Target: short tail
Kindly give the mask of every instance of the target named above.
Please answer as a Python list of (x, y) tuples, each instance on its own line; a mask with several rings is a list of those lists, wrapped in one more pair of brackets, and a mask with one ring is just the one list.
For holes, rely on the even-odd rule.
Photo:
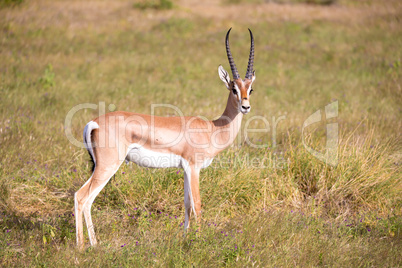
[(89, 154), (91, 158), (92, 164), (93, 162), (92, 168), (92, 172), (94, 171), (96, 164), (96, 160), (94, 156), (92, 143), (91, 136), (92, 130), (100, 128), (99, 127), (99, 126), (96, 122), (92, 121), (90, 121), (85, 127), (84, 129), (83, 136), (84, 143)]

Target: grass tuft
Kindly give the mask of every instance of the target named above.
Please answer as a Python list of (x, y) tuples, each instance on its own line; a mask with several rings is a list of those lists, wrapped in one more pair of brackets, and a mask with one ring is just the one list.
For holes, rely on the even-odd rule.
[(168, 0), (160, 0), (158, 1), (155, 0), (151, 1), (141, 1), (143, 2), (134, 3), (133, 7), (142, 10), (148, 9), (163, 10), (168, 10), (173, 8), (174, 6), (172, 1)]

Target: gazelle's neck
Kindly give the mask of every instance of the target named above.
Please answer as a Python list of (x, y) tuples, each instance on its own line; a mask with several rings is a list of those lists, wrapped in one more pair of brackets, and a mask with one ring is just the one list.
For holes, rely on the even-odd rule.
[(214, 125), (217, 127), (228, 127), (233, 124), (237, 123), (237, 121), (241, 123), (242, 118), (243, 114), (241, 113), (237, 107), (235, 107), (231, 101), (232, 96), (229, 94), (226, 107), (222, 115), (217, 119), (213, 121)]
[(239, 110), (233, 103), (231, 99), (234, 96), (229, 95), (226, 107), (222, 115), (217, 119), (212, 122), (218, 134), (217, 134), (216, 138), (221, 140), (220, 144), (227, 144), (227, 146), (233, 143), (240, 129), (243, 115)]

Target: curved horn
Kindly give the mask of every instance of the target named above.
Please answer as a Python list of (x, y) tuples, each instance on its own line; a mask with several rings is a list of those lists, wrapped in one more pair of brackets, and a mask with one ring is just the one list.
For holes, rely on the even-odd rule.
[(254, 42), (253, 35), (250, 29), (248, 29), (250, 33), (251, 43), (249, 58), (247, 70), (245, 77), (247, 79), (252, 79), (253, 71), (254, 52)]
[(227, 55), (232, 72), (233, 78), (235, 80), (240, 78), (239, 74), (238, 72), (231, 53), (229, 43), (229, 34), (232, 28), (231, 27), (227, 33), (226, 38), (226, 49)]

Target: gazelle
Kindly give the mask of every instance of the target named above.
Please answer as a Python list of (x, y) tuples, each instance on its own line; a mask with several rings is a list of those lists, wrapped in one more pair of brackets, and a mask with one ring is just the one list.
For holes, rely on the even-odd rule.
[(207, 121), (197, 117), (160, 117), (119, 111), (105, 114), (89, 122), (85, 127), (83, 135), (86, 147), (95, 165), (93, 173), (89, 180), (75, 193), (75, 212), (77, 245), (81, 248), (84, 242), (82, 214), (84, 215), (91, 245), (95, 246), (97, 242), (91, 217), (91, 207), (95, 198), (116, 172), (124, 161), (131, 161), (141, 166), (157, 168), (175, 167), (184, 168), (184, 177), (185, 231), (189, 226), (191, 209), (195, 215), (196, 220), (200, 222), (201, 210), (201, 202), (199, 190), (199, 174), (201, 169), (209, 166), (216, 155), (227, 147), (232, 144), (240, 129), (243, 114), (247, 114), (250, 110), (249, 98), (253, 90), (252, 85), (255, 79), (255, 71), (253, 71), (254, 51), (254, 40), (250, 28), (251, 45), (247, 70), (244, 81), (240, 78), (229, 47), (229, 30), (226, 35), (226, 51), (233, 77), (232, 81), (227, 71), (220, 65), (218, 69), (219, 76), (229, 91), (226, 107), (221, 117), (213, 121)]

